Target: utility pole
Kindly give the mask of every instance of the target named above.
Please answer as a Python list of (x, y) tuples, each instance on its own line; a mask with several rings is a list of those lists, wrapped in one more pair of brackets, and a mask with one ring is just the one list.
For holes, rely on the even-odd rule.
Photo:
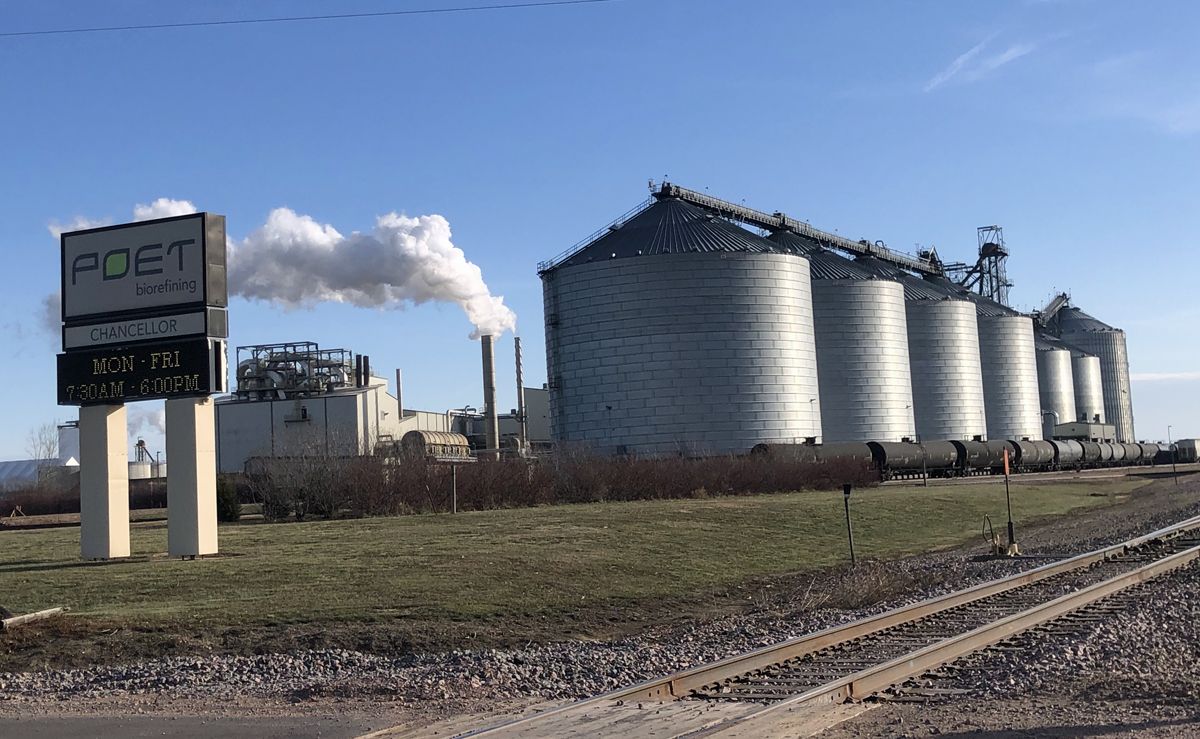
[(1177, 461), (1177, 452), (1174, 444), (1171, 438), (1172, 425), (1168, 425), (1168, 443), (1171, 455), (1173, 478), (1176, 486), (1178, 486)]

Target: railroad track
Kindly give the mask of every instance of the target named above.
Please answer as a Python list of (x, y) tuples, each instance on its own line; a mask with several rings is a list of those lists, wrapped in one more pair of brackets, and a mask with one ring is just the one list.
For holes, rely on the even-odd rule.
[(1105, 606), (1105, 598), (1200, 559), (1200, 516), (1141, 537), (1004, 578), (787, 641), (593, 698), (458, 734), (465, 737), (675, 736), (755, 735), (754, 727), (786, 718), (803, 725), (819, 709), (862, 700), (1024, 632), (1051, 622), (1071, 628), (1070, 619), (1095, 620), (1121, 605)]

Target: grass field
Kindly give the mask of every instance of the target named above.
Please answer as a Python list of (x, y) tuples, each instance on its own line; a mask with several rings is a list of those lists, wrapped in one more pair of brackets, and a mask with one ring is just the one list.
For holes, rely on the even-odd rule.
[[(222, 526), (220, 558), (186, 562), (165, 559), (166, 522), (134, 523), (132, 562), (84, 563), (78, 560), (78, 529), (70, 528), (0, 533), (0, 602), (17, 613), (57, 605), (71, 606), (71, 618), (166, 629), (182, 624), (192, 631), (230, 627), (274, 627), (297, 624), (392, 623), (416, 628), (439, 623), (487, 625), (533, 620), (553, 622), (567, 614), (652, 607), (667, 600), (693, 597), (754, 578), (815, 570), (847, 559), (841, 493), (806, 492), (762, 496), (557, 506), (444, 515), (277, 524), (245, 523)], [(859, 557), (889, 558), (976, 540), (985, 512), (1002, 528), (1004, 505), (1003, 483), (959, 487), (891, 487), (856, 491), (852, 503)], [(1142, 483), (1133, 478), (1013, 485), (1014, 512), (1023, 521), (1111, 503)]]

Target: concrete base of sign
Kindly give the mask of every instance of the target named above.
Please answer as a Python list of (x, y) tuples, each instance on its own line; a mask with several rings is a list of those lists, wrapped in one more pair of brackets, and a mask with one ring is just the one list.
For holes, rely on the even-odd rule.
[(79, 416), (81, 555), (83, 559), (107, 559), (129, 557), (130, 551), (127, 415), (124, 405), (81, 406)]
[(215, 404), (211, 398), (187, 398), (166, 400), (166, 449), (170, 470), (168, 482), (168, 552), (170, 556), (189, 557), (217, 553)]

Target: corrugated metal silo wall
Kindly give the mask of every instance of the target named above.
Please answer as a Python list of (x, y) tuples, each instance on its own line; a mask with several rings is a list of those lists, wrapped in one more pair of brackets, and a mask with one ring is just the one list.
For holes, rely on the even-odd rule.
[(809, 264), (804, 258), (786, 254), (700, 253), (632, 257), (559, 268), (543, 276), (552, 431), (555, 441), (605, 452), (623, 452), (647, 455), (741, 453), (760, 443), (819, 437), (821, 412), (817, 380)]
[(1105, 422), (1114, 425), (1118, 442), (1134, 442), (1135, 438), (1128, 359), (1125, 332), (1117, 329), (1098, 331), (1062, 332), (1063, 339), (1083, 350), (1098, 357), (1100, 361), (1105, 417)]
[(1053, 424), (1073, 422), (1077, 419), (1071, 352), (1065, 349), (1043, 349), (1037, 351), (1037, 365), (1039, 392), (1042, 411), (1053, 411), (1057, 416), (1046, 414), (1044, 420), (1044, 431), (1048, 429), (1051, 433), (1045, 434), (1045, 438), (1052, 438)]
[(1072, 363), (1077, 419), (1092, 422), (1097, 416), (1100, 423), (1106, 422), (1100, 359), (1095, 356), (1073, 356)]
[(987, 427), (989, 439), (1041, 439), (1040, 404), (1032, 320), (1026, 316), (979, 316), (980, 347)]
[(906, 316), (903, 289), (899, 283), (889, 280), (867, 279), (851, 280), (823, 279), (813, 281), (813, 298), (823, 435), (826, 443), (849, 441), (895, 441), (915, 436)]
[(986, 434), (985, 412), (976, 310), (972, 302), (960, 300), (911, 300), (906, 302), (908, 342), (912, 380), (913, 406), (916, 432), (922, 440), (967, 440)]

